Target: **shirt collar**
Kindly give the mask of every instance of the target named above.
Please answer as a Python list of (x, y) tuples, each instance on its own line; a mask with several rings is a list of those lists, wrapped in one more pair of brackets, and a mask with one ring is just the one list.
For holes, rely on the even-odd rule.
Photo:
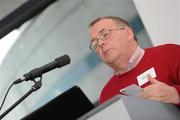
[(113, 71), (114, 75), (117, 75), (125, 73), (131, 70), (136, 67), (136, 66), (140, 61), (144, 55), (144, 49), (143, 49), (138, 46), (133, 54), (128, 62), (127, 67), (127, 69), (125, 71), (121, 72), (114, 71), (114, 73)]

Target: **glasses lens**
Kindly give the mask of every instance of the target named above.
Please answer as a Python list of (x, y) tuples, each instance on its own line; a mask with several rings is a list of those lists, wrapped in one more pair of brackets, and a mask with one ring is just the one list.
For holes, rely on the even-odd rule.
[(100, 36), (101, 40), (106, 40), (110, 35), (110, 31), (107, 30), (105, 31), (100, 35), (101, 37)]
[(90, 44), (89, 47), (91, 50), (95, 50), (97, 47), (97, 40), (93, 40)]

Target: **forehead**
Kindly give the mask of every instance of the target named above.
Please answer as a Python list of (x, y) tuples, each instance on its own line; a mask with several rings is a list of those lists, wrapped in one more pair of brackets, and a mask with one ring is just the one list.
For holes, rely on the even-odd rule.
[(97, 22), (92, 26), (91, 25), (90, 32), (91, 35), (95, 33), (99, 33), (102, 29), (108, 29), (115, 28), (116, 24), (115, 23), (112, 19), (103, 19)]

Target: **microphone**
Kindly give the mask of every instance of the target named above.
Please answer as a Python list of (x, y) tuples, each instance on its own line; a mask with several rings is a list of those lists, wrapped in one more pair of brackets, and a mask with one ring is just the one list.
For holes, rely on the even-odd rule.
[(57, 58), (53, 61), (45, 65), (38, 68), (36, 68), (25, 74), (20, 78), (14, 81), (13, 84), (17, 84), (24, 81), (33, 80), (35, 78), (39, 77), (43, 74), (52, 70), (56, 68), (60, 68), (70, 63), (71, 60), (70, 59), (68, 55), (64, 55), (62, 56)]

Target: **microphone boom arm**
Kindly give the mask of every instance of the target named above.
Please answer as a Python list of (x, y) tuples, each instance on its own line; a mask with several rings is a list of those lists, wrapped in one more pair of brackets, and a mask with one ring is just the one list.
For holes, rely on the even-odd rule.
[(40, 80), (39, 81), (31, 80), (34, 81), (35, 84), (33, 85), (29, 91), (18, 100), (9, 108), (2, 114), (0, 116), (0, 120), (5, 116), (13, 109), (26, 98), (33, 92), (39, 90), (41, 88), (42, 84), (42, 76), (40, 76)]

